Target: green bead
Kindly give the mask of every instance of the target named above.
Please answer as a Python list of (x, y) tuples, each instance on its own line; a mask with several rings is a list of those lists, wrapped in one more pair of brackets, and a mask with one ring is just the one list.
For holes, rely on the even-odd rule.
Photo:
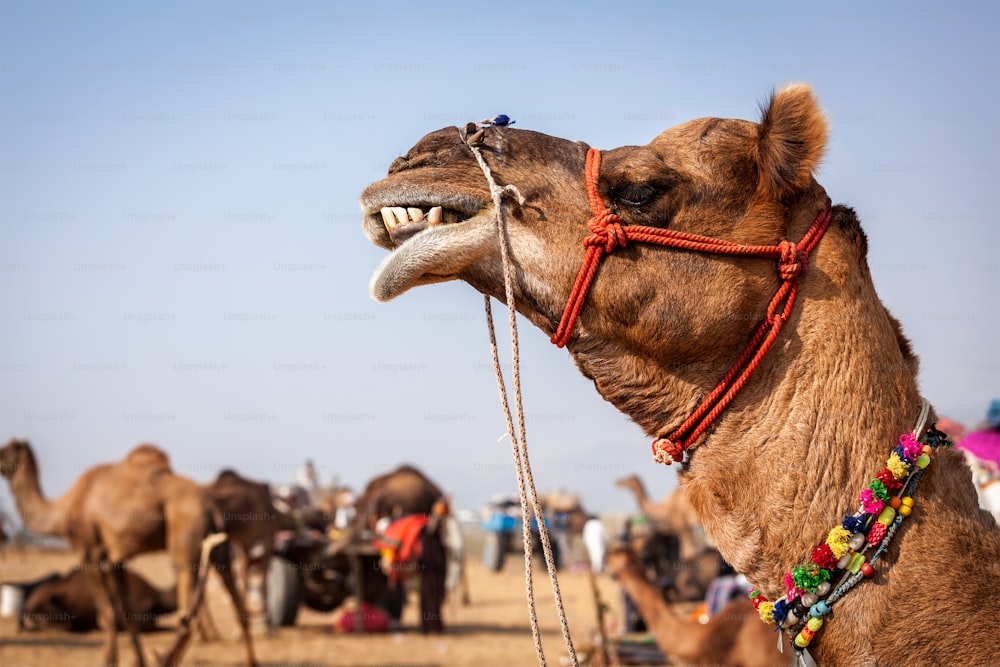
[(807, 626), (811, 631), (816, 632), (822, 627), (823, 623), (823, 619), (818, 617), (813, 617), (807, 622)]
[(810, 640), (803, 638), (802, 634), (798, 634), (794, 640), (795, 645), (800, 648), (805, 648), (810, 644)]
[(895, 517), (896, 512), (893, 508), (889, 506), (885, 506), (877, 518), (877, 522), (882, 524), (886, 526), (890, 525)]
[(853, 574), (857, 574), (865, 560), (865, 556), (859, 553), (855, 553), (852, 557), (847, 569)]
[(930, 457), (926, 454), (922, 454), (916, 459), (916, 464), (920, 469), (924, 469), (929, 465), (930, 461)]

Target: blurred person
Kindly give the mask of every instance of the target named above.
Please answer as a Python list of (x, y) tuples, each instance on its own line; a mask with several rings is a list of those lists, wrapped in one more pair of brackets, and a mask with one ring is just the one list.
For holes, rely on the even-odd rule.
[(972, 469), (973, 477), (979, 497), (980, 507), (991, 512), (1000, 524), (1000, 399), (993, 399), (987, 411), (985, 420), (979, 423), (956, 444), (956, 448), (964, 453), (967, 462)]

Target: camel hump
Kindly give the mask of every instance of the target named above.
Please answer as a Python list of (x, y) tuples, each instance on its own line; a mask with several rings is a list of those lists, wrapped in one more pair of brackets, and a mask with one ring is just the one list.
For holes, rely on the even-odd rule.
[(126, 458), (126, 463), (131, 466), (136, 466), (146, 468), (162, 468), (168, 470), (170, 469), (170, 461), (168, 455), (158, 447), (154, 445), (145, 443), (139, 445), (132, 450)]

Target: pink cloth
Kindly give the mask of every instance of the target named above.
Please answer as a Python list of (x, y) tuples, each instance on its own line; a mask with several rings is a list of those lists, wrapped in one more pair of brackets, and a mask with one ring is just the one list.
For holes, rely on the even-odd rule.
[(993, 430), (980, 430), (967, 434), (956, 446), (957, 449), (963, 450), (968, 452), (977, 458), (982, 460), (991, 462), (1000, 468), (1000, 432)]

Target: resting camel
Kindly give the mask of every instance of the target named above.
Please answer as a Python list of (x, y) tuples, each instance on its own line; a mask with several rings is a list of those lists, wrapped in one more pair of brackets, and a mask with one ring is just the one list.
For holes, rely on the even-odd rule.
[[(0, 450), (0, 470), (9, 481), (12, 493), (27, 528), (37, 533), (64, 537), (83, 556), (80, 569), (88, 574), (100, 624), (105, 632), (105, 665), (114, 665), (118, 662), (117, 619), (124, 619), (139, 666), (145, 663), (136, 623), (124, 614), (123, 594), (126, 584), (124, 562), (135, 555), (166, 549), (177, 572), (178, 607), (186, 612), (179, 625), (177, 637), (163, 663), (177, 664), (189, 640), (191, 619), (197, 612), (207, 572), (199, 572), (202, 543), (210, 534), (223, 531), (221, 512), (200, 485), (171, 471), (167, 455), (153, 445), (139, 445), (120, 463), (99, 465), (87, 470), (66, 494), (53, 501), (45, 499), (40, 489), (38, 466), (29, 442), (14, 439)], [(247, 665), (255, 664), (244, 601), (234, 582), (227, 543), (211, 550), (211, 563), (220, 574), (233, 602), (243, 634)]]
[(609, 551), (606, 564), (606, 572), (624, 588), (634, 602), (661, 650), (669, 657), (694, 665), (724, 665), (730, 667), (773, 667), (789, 665), (789, 654), (779, 652), (775, 634), (760, 621), (749, 598), (739, 598), (731, 601), (704, 624), (680, 618), (664, 600), (660, 590), (645, 578), (645, 569), (635, 553), (627, 547), (617, 546)]
[[(39, 584), (25, 598), (19, 624), (30, 631), (52, 628), (75, 632), (87, 632), (98, 628), (98, 612), (88, 574), (78, 568), (65, 575), (59, 575), (52, 579)], [(139, 630), (145, 632), (156, 630), (159, 618), (177, 611), (177, 588), (158, 589), (151, 585), (141, 576), (130, 570), (125, 570), (125, 609), (129, 618), (137, 620)], [(117, 619), (117, 630), (127, 630), (122, 618)]]
[[(898, 322), (879, 300), (866, 262), (867, 241), (855, 210), (833, 205), (813, 175), (825, 149), (827, 122), (809, 86), (795, 84), (777, 92), (764, 104), (758, 122), (704, 117), (667, 129), (647, 144), (591, 152), (588, 145), (511, 127), (449, 127), (430, 133), (390, 166), (388, 177), (366, 188), (361, 197), (364, 230), (370, 241), (391, 251), (369, 282), (373, 297), (384, 302), (415, 286), (460, 279), (486, 295), (505, 300), (503, 248), (509, 249), (511, 293), (519, 313), (564, 346), (601, 395), (653, 436), (657, 461), (682, 460), (679, 481), (721, 555), (771, 602), (787, 594), (783, 574), (804, 562), (844, 516), (857, 510), (860, 490), (882, 469), (901, 435), (934, 423), (935, 414), (923, 414), (916, 357)], [(974, 602), (1000, 598), (1000, 533), (993, 518), (979, 509), (970, 473), (958, 453), (939, 446), (913, 500), (916, 505), (866, 579), (841, 599), (808, 650), (823, 665), (900, 664), (983, 664), (1000, 656), (1000, 619), (991, 605)], [(498, 185), (492, 190), (474, 148)], [(505, 246), (498, 241), (497, 220), (505, 226)], [(750, 255), (724, 254), (751, 245)]]

